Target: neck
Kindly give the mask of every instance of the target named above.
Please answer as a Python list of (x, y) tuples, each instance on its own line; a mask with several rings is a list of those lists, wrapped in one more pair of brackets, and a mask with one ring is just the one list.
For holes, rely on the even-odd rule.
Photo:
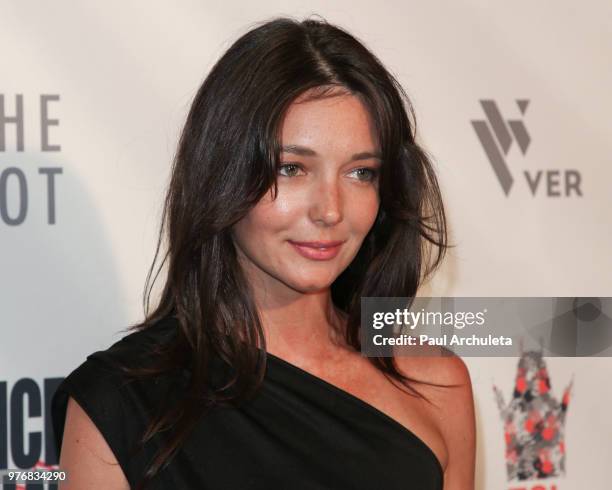
[(305, 294), (299, 294), (291, 301), (274, 301), (269, 298), (263, 302), (260, 297), (258, 303), (258, 310), (262, 323), (266, 340), (266, 351), (283, 358), (298, 360), (310, 360), (315, 361), (335, 357), (343, 348), (344, 342), (343, 337), (346, 324), (346, 315), (335, 307), (331, 299), (331, 291), (328, 289), (320, 292)]

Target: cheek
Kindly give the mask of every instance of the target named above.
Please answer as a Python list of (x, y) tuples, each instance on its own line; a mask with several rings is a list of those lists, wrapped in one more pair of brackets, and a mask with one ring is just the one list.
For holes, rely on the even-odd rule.
[(360, 196), (360, 198), (355, 200), (361, 204), (357, 207), (351, 207), (350, 210), (351, 223), (354, 230), (364, 235), (368, 233), (376, 220), (379, 208), (379, 202), (377, 193), (372, 193), (371, 195), (365, 196)]
[(260, 243), (265, 242), (286, 230), (290, 228), (291, 224), (295, 222), (297, 207), (290, 199), (285, 198), (279, 193), (277, 199), (273, 201), (267, 196), (260, 201), (240, 222), (235, 225), (235, 235), (246, 247), (255, 242)]

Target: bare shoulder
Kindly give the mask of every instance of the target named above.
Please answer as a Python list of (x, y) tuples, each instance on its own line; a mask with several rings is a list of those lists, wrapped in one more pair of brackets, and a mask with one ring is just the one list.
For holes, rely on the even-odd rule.
[(469, 371), (465, 363), (462, 358), (455, 355), (434, 355), (440, 352), (438, 348), (432, 348), (430, 355), (410, 356), (398, 356), (395, 358), (400, 369), (408, 376), (431, 383), (442, 384), (458, 384), (471, 390), (471, 381)]
[(66, 471), (69, 478), (60, 485), (60, 490), (66, 490), (96, 488), (103, 488), (111, 490), (129, 490), (130, 486), (128, 481), (115, 456), (102, 435), (86, 413), (74, 399), (70, 397), (67, 405), (65, 425), (60, 456), (59, 466)]
[(424, 356), (396, 357), (398, 367), (402, 373), (411, 378), (431, 383), (432, 386), (419, 384), (414, 385), (435, 404), (429, 412), (443, 439), (448, 453), (448, 461), (444, 474), (444, 490), (470, 490), (474, 489), (475, 469), (476, 433), (475, 411), (472, 385), (468, 367), (459, 356)]

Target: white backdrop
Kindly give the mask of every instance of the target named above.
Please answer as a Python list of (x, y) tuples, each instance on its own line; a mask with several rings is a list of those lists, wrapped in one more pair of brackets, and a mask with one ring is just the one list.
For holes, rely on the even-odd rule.
[[(0, 1), (1, 117), (16, 118), (23, 123), (22, 138), (14, 118), (0, 124), (0, 306), (3, 314), (0, 348), (0, 469), (15, 467), (12, 450), (29, 432), (45, 438), (44, 381), (65, 376), (95, 350), (105, 348), (125, 334), (119, 331), (142, 317), (142, 289), (155, 248), (163, 195), (178, 134), (194, 93), (219, 55), (254, 23), (278, 15), (304, 16), (314, 13), (342, 26), (364, 41), (400, 80), (415, 106), (420, 140), (434, 159), (446, 202), (455, 249), (451, 251), (442, 269), (420, 294), (436, 296), (612, 296), (612, 191), (611, 85), (612, 3), (596, 0), (580, 5), (570, 1), (512, 2), (321, 1), (263, 0), (259, 2), (143, 1), (61, 2)], [(612, 455), (611, 385), (612, 360), (603, 358), (547, 358), (553, 393), (559, 397), (573, 374), (574, 388), (566, 423), (566, 475), (552, 481), (506, 482), (503, 429), (491, 388), (494, 383), (511, 397), (517, 358), (467, 358), (476, 396), (478, 424), (477, 488), (609, 489), (612, 485), (607, 465)], [(514, 135), (504, 161), (515, 182), (506, 196), (471, 122), (487, 120), (480, 100), (494, 101), (504, 121), (522, 121), (531, 140), (524, 155)], [(581, 195), (565, 195), (564, 180), (568, 169), (579, 175)], [(536, 194), (531, 193), (524, 171), (533, 178), (542, 171)], [(43, 412), (36, 411), (36, 392), (42, 396)], [(23, 434), (14, 433), (25, 414)], [(529, 101), (523, 114), (516, 100)], [(38, 442), (26, 440), (25, 453)]]

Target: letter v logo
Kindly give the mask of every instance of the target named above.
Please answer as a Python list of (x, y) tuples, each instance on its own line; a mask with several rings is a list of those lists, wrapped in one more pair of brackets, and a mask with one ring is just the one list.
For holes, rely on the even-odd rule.
[[(486, 99), (479, 101), (486, 116), (486, 120), (472, 120), (471, 122), (488, 159), (506, 196), (508, 195), (513, 184), (513, 178), (504, 157), (507, 155), (513, 141), (516, 140), (523, 155), (525, 154), (530, 143), (530, 137), (522, 120), (504, 120), (495, 101)], [(516, 102), (522, 115), (525, 115), (529, 100), (519, 98)]]

